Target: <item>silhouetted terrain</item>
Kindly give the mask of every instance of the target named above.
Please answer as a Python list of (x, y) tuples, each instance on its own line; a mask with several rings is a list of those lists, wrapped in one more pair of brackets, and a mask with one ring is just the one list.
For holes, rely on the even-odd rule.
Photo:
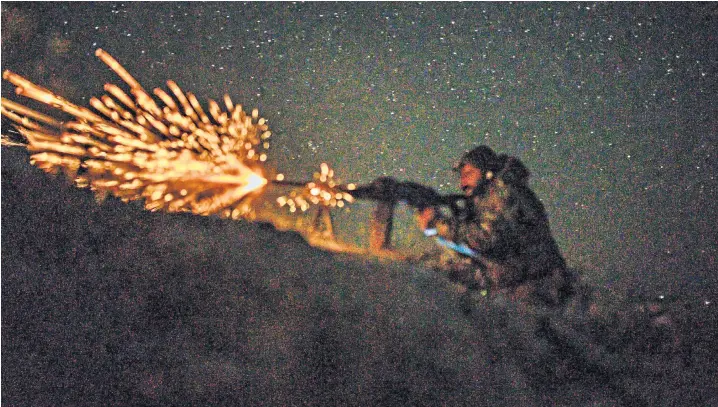
[(362, 256), (329, 253), (309, 246), (297, 233), (281, 232), (269, 225), (187, 215), (154, 214), (112, 199), (98, 205), (89, 191), (78, 190), (27, 165), (17, 165), (25, 153), (3, 149), (2, 180), (2, 406), (97, 405), (355, 405), (359, 406), (442, 405), (709, 405), (716, 400), (715, 308), (690, 305), (674, 319), (672, 330), (659, 329), (630, 313), (626, 319), (605, 318), (601, 324), (586, 321), (575, 309), (565, 315), (521, 314), (512, 305), (465, 297), (441, 274), (421, 265)]

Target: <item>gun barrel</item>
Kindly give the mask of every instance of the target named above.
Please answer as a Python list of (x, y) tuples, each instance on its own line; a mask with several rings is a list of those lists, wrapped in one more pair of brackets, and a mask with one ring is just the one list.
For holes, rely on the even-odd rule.
[[(391, 199), (385, 196), (372, 184), (368, 184), (366, 185), (360, 185), (350, 189), (348, 185), (337, 185), (336, 187), (343, 192), (349, 193), (356, 199), (365, 199), (377, 201), (387, 201)], [(275, 180), (271, 180), (270, 183), (277, 186), (284, 187), (304, 187), (312, 181)]]
[(280, 186), (299, 187), (305, 186), (308, 182), (297, 181), (283, 180), (271, 180), (270, 183), (276, 185)]

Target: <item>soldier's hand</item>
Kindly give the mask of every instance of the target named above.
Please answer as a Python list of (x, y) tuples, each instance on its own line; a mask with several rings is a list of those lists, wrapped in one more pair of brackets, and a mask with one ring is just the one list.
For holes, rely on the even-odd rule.
[(433, 221), (436, 216), (436, 209), (433, 207), (428, 207), (418, 211), (417, 219), (417, 223), (420, 229), (425, 231), (429, 226), (432, 220)]

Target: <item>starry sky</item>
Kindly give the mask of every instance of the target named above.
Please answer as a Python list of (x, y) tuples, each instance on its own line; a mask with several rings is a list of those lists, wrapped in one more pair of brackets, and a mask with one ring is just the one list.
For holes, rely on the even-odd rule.
[[(716, 217), (718, 154), (718, 6), (714, 3), (469, 3), (429, 2), (252, 3), (174, 2), (26, 3), (2, 2), (2, 69), (10, 69), (86, 107), (91, 96), (101, 94), (104, 82), (121, 82), (93, 53), (101, 47), (118, 59), (147, 89), (162, 87), (169, 78), (204, 101), (227, 93), (249, 109), (257, 107), (274, 133), (268, 165), (294, 179), (308, 179), (321, 162), (328, 162), (342, 181), (364, 183), (385, 175), (426, 184), (446, 193), (458, 193), (451, 166), (465, 150), (484, 143), (501, 152), (519, 156), (532, 172), (532, 186), (546, 206), (556, 238), (570, 264), (637, 289), (676, 291), (715, 287), (718, 279)], [(17, 100), (8, 83), (3, 83), (2, 95)]]

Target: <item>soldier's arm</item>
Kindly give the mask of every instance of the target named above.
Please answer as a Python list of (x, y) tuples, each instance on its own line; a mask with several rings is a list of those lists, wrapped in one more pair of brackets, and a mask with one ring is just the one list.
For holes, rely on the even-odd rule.
[(525, 232), (521, 214), (525, 211), (523, 201), (513, 188), (502, 186), (503, 190), (495, 191), (495, 195), (491, 196), (477, 212), (475, 218), (461, 227), (458, 233), (476, 250), (489, 259), (504, 260), (517, 254), (520, 249), (520, 240)]
[(451, 240), (454, 240), (454, 231), (453, 222), (436, 207), (428, 207), (419, 212), (417, 221), (419, 226), (427, 235), (438, 236)]

